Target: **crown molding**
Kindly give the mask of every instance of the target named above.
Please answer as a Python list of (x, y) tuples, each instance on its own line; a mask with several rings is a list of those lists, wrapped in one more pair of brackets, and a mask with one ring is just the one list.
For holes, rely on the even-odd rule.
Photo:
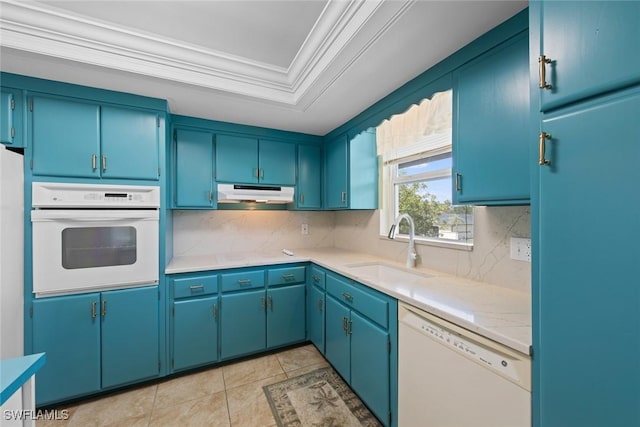
[[(413, 2), (379, 1), (353, 1), (329, 0), (289, 67), (285, 68), (237, 56), (172, 39), (92, 19), (55, 8), (44, 3), (22, 2), (14, 0), (2, 0), (0, 7), (0, 45), (14, 49), (177, 82), (270, 102), (298, 110), (306, 109), (374, 43)], [(356, 57), (342, 58), (346, 50), (353, 51), (355, 42)], [(370, 37), (360, 37), (366, 33), (371, 33)], [(376, 26), (372, 32), (372, 21)], [(382, 8), (383, 3), (390, 6)]]

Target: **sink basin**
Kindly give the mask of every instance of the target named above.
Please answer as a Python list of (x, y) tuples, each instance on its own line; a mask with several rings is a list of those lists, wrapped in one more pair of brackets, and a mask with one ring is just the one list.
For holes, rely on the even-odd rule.
[(410, 283), (422, 280), (426, 278), (432, 277), (431, 275), (417, 272), (411, 270), (382, 263), (367, 263), (346, 265), (353, 274), (357, 276), (367, 278), (381, 282), (404, 283)]

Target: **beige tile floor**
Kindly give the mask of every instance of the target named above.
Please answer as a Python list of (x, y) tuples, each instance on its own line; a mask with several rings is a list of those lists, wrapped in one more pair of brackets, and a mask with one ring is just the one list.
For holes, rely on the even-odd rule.
[(150, 427), (168, 426), (185, 427), (189, 426), (234, 427), (268, 427), (276, 425), (262, 387), (329, 365), (312, 344), (284, 351), (198, 372), (127, 390), (100, 398), (78, 402), (54, 409), (68, 409), (69, 418), (65, 420), (37, 421), (37, 427)]

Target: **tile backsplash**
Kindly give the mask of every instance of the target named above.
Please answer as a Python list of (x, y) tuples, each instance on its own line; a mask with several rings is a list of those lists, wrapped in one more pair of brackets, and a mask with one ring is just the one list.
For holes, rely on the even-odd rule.
[[(328, 212), (298, 211), (214, 211), (173, 211), (174, 256), (215, 254), (237, 252), (268, 252), (282, 249), (336, 247), (373, 254), (401, 262), (406, 260), (407, 242), (393, 241), (379, 237), (379, 211), (348, 211)], [(510, 237), (530, 237), (530, 210), (528, 206), (509, 207), (475, 207), (474, 249), (470, 251), (422, 245), (416, 246), (419, 257), (419, 266), (520, 291), (530, 292), (530, 278), (531, 264), (527, 262), (510, 260)], [(309, 224), (309, 235), (301, 235), (301, 224)]]

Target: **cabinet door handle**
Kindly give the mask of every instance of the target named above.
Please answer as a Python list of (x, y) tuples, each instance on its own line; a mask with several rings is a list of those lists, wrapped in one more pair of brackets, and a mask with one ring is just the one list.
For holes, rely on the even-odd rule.
[(268, 296), (268, 305), (269, 309), (273, 310), (273, 300), (272, 296)]
[(217, 320), (217, 306), (215, 303), (212, 305), (213, 319)]
[(552, 89), (552, 85), (546, 82), (546, 65), (551, 63), (553, 61), (544, 55), (540, 55), (538, 59), (539, 67), (539, 88), (548, 90)]
[(255, 176), (258, 180), (260, 177), (260, 172), (259, 174), (260, 169), (258, 168), (256, 168), (255, 171)]
[(106, 309), (107, 304), (106, 300), (103, 300), (102, 303), (102, 310), (101, 314), (104, 318), (107, 312)]
[(550, 165), (551, 161), (545, 158), (546, 145), (546, 141), (547, 139), (551, 139), (551, 134), (547, 133), (541, 131), (539, 134), (539, 165)]
[(213, 192), (211, 191), (208, 192), (208, 197), (209, 203), (212, 203), (213, 199)]
[(352, 333), (352, 321), (350, 320), (348, 320), (347, 325), (347, 335), (351, 335)]
[(251, 284), (251, 279), (240, 279), (236, 282), (241, 286), (243, 286)]
[(102, 161), (102, 170), (103, 172), (107, 170), (107, 157), (106, 155), (102, 155), (101, 159)]
[(97, 154), (92, 154), (92, 169), (94, 172), (97, 168)]
[(304, 194), (302, 191), (300, 194), (300, 203), (303, 204), (304, 204)]
[(265, 297), (261, 297), (261, 308), (266, 309), (266, 301)]
[(462, 190), (461, 184), (462, 182), (462, 176), (460, 173), (456, 173), (455, 176), (455, 183), (456, 191), (461, 192)]
[(346, 335), (347, 333), (347, 324), (348, 320), (347, 318), (343, 316), (342, 321), (342, 328), (345, 332)]
[(259, 177), (260, 179), (264, 179), (264, 169), (260, 168), (259, 169)]
[(353, 296), (346, 292), (343, 292), (342, 294), (344, 298), (350, 302), (354, 301), (353, 300)]
[(346, 192), (341, 192), (341, 201), (342, 203), (346, 203)]
[(319, 298), (317, 303), (318, 309), (319, 312), (323, 312), (323, 303), (322, 298)]
[(96, 318), (97, 314), (96, 309), (97, 305), (97, 301), (96, 303), (95, 301), (91, 303), (91, 316), (94, 320)]
[(319, 283), (320, 278), (319, 277), (319, 276), (314, 274), (313, 276), (312, 274), (312, 278), (315, 283)]

